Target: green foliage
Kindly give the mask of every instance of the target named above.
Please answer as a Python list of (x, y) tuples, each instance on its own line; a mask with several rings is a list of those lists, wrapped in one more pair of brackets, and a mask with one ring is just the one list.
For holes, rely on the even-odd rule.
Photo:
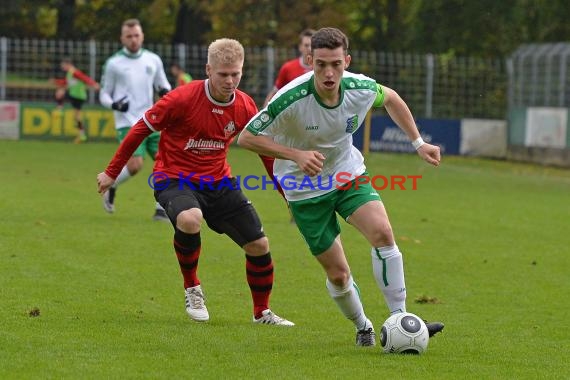
[[(289, 330), (251, 324), (251, 302), (245, 276), (243, 252), (226, 237), (217, 235), (204, 226), (199, 270), (212, 320), (204, 325), (191, 322), (185, 314), (181, 277), (172, 248), (172, 227), (151, 220), (154, 202), (146, 181), (152, 167), (148, 159), (142, 172), (118, 189), (116, 215), (103, 213), (94, 178), (108, 162), (118, 145), (0, 141), (0, 161), (10, 163), (3, 168), (0, 229), (0, 321), (0, 379), (56, 378), (329, 379), (553, 379), (564, 379), (570, 370), (567, 354), (568, 334), (564, 324), (570, 309), (565, 297), (570, 269), (568, 230), (570, 171), (535, 166), (461, 157), (444, 157), (440, 168), (431, 168), (414, 155), (370, 154), (367, 158), (368, 171), (375, 175), (422, 175), (417, 191), (385, 191), (381, 193), (405, 261), (409, 310), (431, 320), (444, 320), (446, 330), (431, 341), (425, 356), (381, 355), (380, 348), (362, 349), (354, 347), (354, 330), (327, 295), (322, 270), (309, 253), (295, 226), (289, 224), (285, 204), (275, 191), (250, 191), (246, 192), (260, 213), (270, 240), (276, 278), (272, 300), (274, 310), (298, 324)], [(354, 229), (342, 221), (342, 239), (367, 312), (377, 329), (387, 316), (386, 306), (371, 275), (369, 246)], [(234, 174), (264, 174), (259, 158), (251, 152), (233, 148), (230, 158)]]
[(55, 36), (57, 32), (57, 10), (52, 8), (44, 7), (38, 7), (35, 15), (38, 31), (41, 35), (49, 38)]
[[(346, 31), (350, 38), (352, 50), (401, 51), (438, 54), (452, 51), (459, 55), (494, 57), (508, 55), (521, 43), (564, 41), (570, 39), (570, 8), (565, 0), (479, 0), (350, 0), (339, 2), (335, 0), (304, 1), (244, 0), (126, 0), (122, 1), (102, 0), (51, 0), (39, 2), (28, 0), (12, 0), (0, 8), (0, 35), (23, 38), (38, 37), (108, 40), (117, 40), (121, 22), (127, 18), (138, 17), (144, 26), (147, 42), (170, 43), (175, 35), (178, 40), (207, 42), (215, 38), (228, 36), (240, 39), (245, 45), (256, 46), (272, 45), (292, 47), (296, 46), (298, 33), (308, 27), (336, 26)], [(70, 22), (74, 27), (72, 37), (65, 30), (57, 31), (57, 25), (65, 26)], [(74, 14), (65, 14), (70, 2), (75, 5)], [(57, 17), (73, 18), (58, 23)], [(189, 12), (186, 18), (180, 16), (179, 12)]]

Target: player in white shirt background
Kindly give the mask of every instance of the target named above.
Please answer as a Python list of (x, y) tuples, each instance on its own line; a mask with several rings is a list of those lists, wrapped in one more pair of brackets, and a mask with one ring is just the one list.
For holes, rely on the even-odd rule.
[[(154, 103), (155, 93), (161, 96), (167, 93), (171, 88), (165, 72), (162, 60), (158, 55), (142, 47), (144, 36), (141, 24), (136, 18), (123, 21), (120, 38), (123, 48), (107, 59), (103, 68), (99, 98), (101, 104), (105, 107), (113, 109), (116, 132), (118, 141), (122, 141), (130, 129)], [(158, 149), (158, 145), (160, 134), (156, 132), (143, 141), (123, 169), (113, 185), (103, 196), (103, 205), (105, 210), (110, 213), (115, 212), (115, 196), (117, 187), (142, 169), (145, 152), (154, 160)], [(167, 215), (157, 202), (153, 220), (168, 220)]]

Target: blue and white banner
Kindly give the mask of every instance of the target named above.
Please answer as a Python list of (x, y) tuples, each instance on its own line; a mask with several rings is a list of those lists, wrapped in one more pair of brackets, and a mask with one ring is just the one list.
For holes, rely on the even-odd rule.
[[(406, 134), (387, 116), (373, 116), (371, 120), (370, 143), (370, 151), (409, 152), (416, 152)], [(440, 146), (442, 153), (455, 155), (459, 154), (460, 140), (460, 120), (438, 119), (417, 119), (416, 124), (424, 141)], [(361, 126), (354, 135), (354, 144), (358, 149), (362, 150), (363, 146), (363, 136), (364, 126)]]

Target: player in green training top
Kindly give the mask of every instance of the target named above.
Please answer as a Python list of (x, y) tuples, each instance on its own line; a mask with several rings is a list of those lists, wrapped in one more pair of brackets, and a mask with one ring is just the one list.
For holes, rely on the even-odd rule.
[(90, 87), (96, 90), (100, 90), (100, 85), (94, 80), (73, 65), (71, 59), (66, 57), (61, 60), (60, 65), (61, 70), (65, 72), (66, 76), (62, 81), (58, 82), (59, 86), (56, 90), (56, 101), (60, 110), (63, 106), (64, 100), (68, 99), (71, 105), (75, 111), (74, 116), (77, 128), (79, 133), (75, 140), (75, 144), (87, 141), (87, 135), (85, 131), (81, 109), (88, 97), (87, 89)]
[[(375, 346), (375, 334), (373, 324), (366, 316), (341, 243), (337, 213), (363, 235), (371, 245), (373, 274), (383, 294), (390, 313), (394, 314), (406, 311), (406, 292), (402, 255), (396, 244), (386, 210), (378, 194), (370, 184), (365, 184), (354, 178), (367, 174), (363, 156), (353, 145), (352, 134), (362, 122), (370, 108), (384, 106), (391, 117), (410, 139), (421, 158), (437, 167), (440, 162), (440, 148), (422, 141), (408, 106), (395, 91), (366, 76), (345, 71), (351, 62), (346, 34), (335, 28), (322, 28), (312, 36), (309, 60), (314, 70), (299, 77), (280, 89), (268, 105), (252, 118), (238, 140), (239, 145), (261, 154), (276, 157), (274, 171), (278, 178), (295, 178), (296, 186), (283, 186), (298, 227), (313, 254), (326, 272), (326, 286), (330, 295), (339, 307), (344, 316), (353, 322), (356, 328), (356, 344), (360, 346)], [(443, 323), (427, 323), (430, 336), (442, 330)], [(339, 181), (338, 173), (350, 173), (352, 182)]]
[(176, 87), (178, 87), (188, 83), (192, 81), (193, 79), (191, 75), (183, 70), (181, 66), (177, 63), (172, 63), (170, 66), (170, 70), (171, 74), (175, 77), (176, 83)]

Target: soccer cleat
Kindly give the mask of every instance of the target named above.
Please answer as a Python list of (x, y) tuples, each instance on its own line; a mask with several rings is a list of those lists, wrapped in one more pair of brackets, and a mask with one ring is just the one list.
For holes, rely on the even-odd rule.
[(112, 187), (111, 186), (103, 195), (103, 206), (106, 212), (110, 213), (114, 213), (115, 211), (114, 198), (115, 200), (116, 189)]
[(190, 318), (196, 321), (201, 322), (205, 322), (209, 320), (209, 314), (207, 309), (205, 305), (205, 298), (200, 285), (198, 285), (193, 287), (185, 289), (185, 297), (186, 311)]
[(74, 139), (74, 143), (76, 144), (80, 144), (83, 143), (87, 141), (87, 136), (84, 134), (80, 134)]
[(257, 320), (254, 315), (253, 320), (254, 323), (270, 325), (291, 326), (295, 325), (294, 323), (278, 316), (269, 309), (267, 309), (262, 312), (262, 316)]
[(370, 327), (367, 329), (358, 330), (356, 334), (356, 345), (364, 347), (375, 346), (376, 343), (375, 338), (375, 333), (372, 327)]
[(157, 209), (156, 208), (155, 213), (153, 216), (153, 220), (156, 221), (170, 221), (169, 217), (167, 215), (164, 209)]
[(428, 330), (428, 333), (430, 338), (436, 334), (440, 332), (444, 329), (444, 324), (440, 322), (432, 322), (430, 323), (424, 320), (425, 323)]

